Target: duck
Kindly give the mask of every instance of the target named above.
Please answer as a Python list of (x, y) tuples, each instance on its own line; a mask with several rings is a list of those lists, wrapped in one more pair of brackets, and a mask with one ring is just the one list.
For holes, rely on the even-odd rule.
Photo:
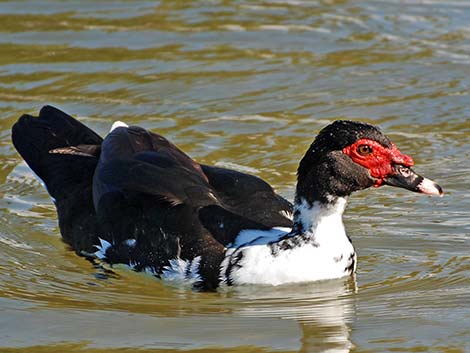
[(313, 140), (299, 164), (293, 204), (283, 198), (266, 182), (259, 177), (234, 170), (198, 163), (163, 136), (140, 127), (116, 122), (104, 139), (73, 117), (52, 106), (43, 106), (38, 116), (22, 115), (12, 128), (12, 144), (34, 173), (42, 180), (56, 207), (60, 232), (64, 241), (80, 256), (112, 267), (120, 265), (172, 282), (185, 283), (202, 290), (214, 290), (222, 286), (245, 285), (279, 285), (341, 278), (353, 275), (357, 267), (357, 254), (350, 238), (346, 233), (342, 218), (349, 196), (356, 191), (388, 185), (423, 194), (443, 196), (443, 190), (437, 183), (414, 172), (412, 158), (402, 153), (378, 127), (359, 121), (337, 120), (324, 127)]

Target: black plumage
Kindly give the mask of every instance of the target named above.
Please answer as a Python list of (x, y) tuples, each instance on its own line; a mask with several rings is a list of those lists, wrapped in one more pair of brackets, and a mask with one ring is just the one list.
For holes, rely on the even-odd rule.
[[(79, 254), (88, 255), (95, 253), (100, 238), (112, 244), (106, 254), (106, 262), (132, 264), (136, 270), (151, 269), (158, 275), (173, 257), (188, 260), (201, 256), (199, 271), (205, 288), (215, 288), (219, 281), (219, 266), (224, 256), (225, 248), (242, 229), (268, 229), (274, 226), (290, 226), (292, 222), (285, 214), (292, 212), (292, 205), (280, 196), (264, 181), (254, 176), (231, 170), (198, 164), (165, 138), (138, 127), (116, 128), (103, 140), (91, 130), (68, 115), (48, 105), (40, 111), (39, 117), (23, 115), (13, 127), (12, 139), (16, 148), (34, 172), (44, 181), (49, 192), (56, 201), (60, 228), (64, 240)], [(128, 246), (128, 239), (136, 240), (134, 245)]]

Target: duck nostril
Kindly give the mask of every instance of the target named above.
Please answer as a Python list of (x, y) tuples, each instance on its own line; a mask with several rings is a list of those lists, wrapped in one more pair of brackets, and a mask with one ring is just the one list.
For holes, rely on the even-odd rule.
[(413, 173), (413, 171), (408, 167), (400, 164), (396, 164), (392, 167), (395, 172), (403, 177), (410, 177)]
[(402, 166), (400, 166), (399, 169), (400, 174), (401, 174), (406, 177), (411, 175), (411, 172), (409, 168)]

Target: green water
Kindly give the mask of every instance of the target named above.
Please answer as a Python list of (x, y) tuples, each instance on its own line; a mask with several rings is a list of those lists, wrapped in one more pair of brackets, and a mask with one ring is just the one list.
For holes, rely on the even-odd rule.
[[(178, 352), (470, 352), (470, 145), (470, 1), (420, 0), (358, 1), (337, 0), (313, 1), (69, 1), (0, 1), (0, 288), (0, 352)], [(124, 271), (108, 275), (77, 256), (61, 242), (54, 207), (42, 186), (14, 150), (10, 140), (10, 127), (22, 113), (37, 113), (43, 104), (51, 104), (71, 113), (104, 136), (116, 119), (163, 133), (200, 162), (248, 171), (269, 181), (285, 198), (293, 197), (296, 165), (319, 129), (337, 118), (358, 119), (380, 125), (404, 153), (414, 156), (417, 171), (439, 182), (446, 192), (445, 198), (432, 198), (393, 188), (370, 189), (353, 196), (344, 219), (359, 255), (358, 273), (355, 279), (279, 287), (240, 287), (213, 293), (200, 293), (163, 284), (149, 277)]]

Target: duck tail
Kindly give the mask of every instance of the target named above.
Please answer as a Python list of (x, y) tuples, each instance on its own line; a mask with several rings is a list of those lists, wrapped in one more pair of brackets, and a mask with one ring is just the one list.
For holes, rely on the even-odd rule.
[(34, 172), (44, 183), (51, 196), (57, 200), (66, 195), (70, 188), (77, 189), (87, 184), (91, 185), (93, 173), (96, 165), (102, 138), (86, 126), (65, 113), (51, 106), (44, 106), (37, 117), (22, 115), (12, 128), (12, 142), (19, 153)]
[(59, 218), (59, 224), (63, 238), (68, 243), (79, 253), (93, 251), (93, 245), (97, 240), (98, 227), (96, 221), (96, 216), (92, 200), (92, 186), (93, 176), (99, 157), (102, 138), (86, 126), (65, 113), (51, 106), (44, 106), (37, 117), (26, 115), (21, 116), (12, 129), (12, 142), (19, 153), (34, 172), (44, 183), (56, 206)]

